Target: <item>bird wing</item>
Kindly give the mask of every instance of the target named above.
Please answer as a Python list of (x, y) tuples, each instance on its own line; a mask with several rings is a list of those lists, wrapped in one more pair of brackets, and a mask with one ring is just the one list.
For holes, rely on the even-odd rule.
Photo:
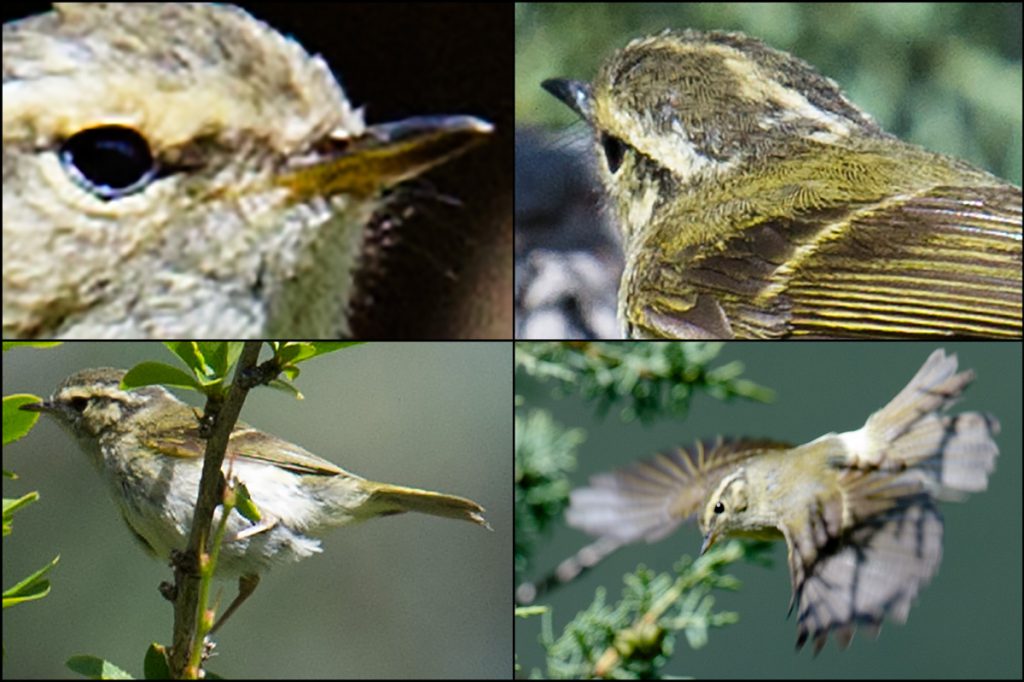
[(788, 444), (767, 440), (717, 440), (699, 441), (689, 448), (680, 447), (667, 453), (660, 453), (649, 459), (638, 461), (616, 471), (592, 476), (589, 486), (570, 492), (570, 505), (566, 513), (568, 524), (592, 535), (615, 540), (618, 546), (642, 539), (653, 542), (665, 537), (681, 523), (693, 517), (703, 509), (708, 496), (721, 480), (739, 462), (767, 451), (789, 448)]
[(702, 510), (710, 493), (737, 463), (766, 451), (790, 448), (788, 444), (767, 440), (700, 440), (689, 448), (681, 447), (629, 465), (621, 469), (592, 476), (589, 485), (570, 492), (570, 505), (566, 512), (567, 524), (598, 538), (559, 564), (555, 571), (536, 582), (525, 582), (516, 589), (517, 603), (527, 604), (560, 585), (568, 583), (624, 545), (643, 539), (653, 542), (665, 537), (683, 522), (692, 518)]
[(760, 219), (716, 245), (692, 244), (680, 250), (667, 265), (663, 252), (641, 252), (624, 282), (627, 320), (633, 336), (685, 338), (767, 338), (789, 336), (898, 338), (910, 336), (947, 335), (1020, 338), (1021, 334), (1021, 190), (1013, 187), (937, 187), (856, 210), (831, 207), (805, 209), (792, 216)]
[(1019, 338), (1021, 334), (1021, 190), (1005, 187), (936, 187), (919, 195), (888, 203), (854, 215), (848, 226), (835, 234), (824, 234), (814, 250), (786, 266), (792, 270), (784, 295), (791, 302), (789, 324), (795, 334), (858, 336), (902, 336), (951, 335)]
[(789, 549), (788, 558), (793, 590), (791, 609), (796, 605), (798, 630), (797, 649), (813, 639), (815, 655), (824, 647), (830, 633), (834, 633), (840, 648), (846, 649), (858, 627), (876, 636), (885, 615), (905, 623), (913, 599), (932, 577), (940, 564), (943, 530), (942, 518), (928, 494), (922, 493), (919, 479), (888, 476), (864, 472), (851, 472), (859, 481), (845, 481), (844, 498), (862, 498), (856, 502), (864, 511), (873, 506), (873, 515), (846, 532), (842, 531), (843, 501), (838, 496), (808, 511), (807, 522), (782, 528)]
[(932, 497), (960, 495), (985, 489), (998, 452), (993, 436), (999, 429), (996, 420), (979, 413), (943, 415), (974, 377), (972, 371), (957, 373), (957, 358), (940, 349), (933, 352), (908, 384), (887, 405), (870, 416), (862, 430), (834, 436), (822, 444), (834, 449), (825, 456), (836, 475), (836, 486), (825, 486), (802, 513), (791, 514), (780, 529), (787, 541), (794, 602), (798, 610), (798, 647), (811, 638), (818, 653), (832, 631), (843, 649), (848, 645), (858, 625), (876, 633), (885, 615), (904, 623), (913, 598), (932, 576), (940, 563), (943, 522)]
[[(351, 478), (361, 478), (314, 454), (297, 445), (239, 422), (235, 427), (229, 439), (226, 459), (233, 456), (266, 463), (304, 475), (344, 476)], [(188, 420), (158, 436), (147, 439), (147, 446), (168, 456), (182, 458), (202, 457), (205, 451), (206, 441), (199, 436), (195, 418), (190, 416)]]

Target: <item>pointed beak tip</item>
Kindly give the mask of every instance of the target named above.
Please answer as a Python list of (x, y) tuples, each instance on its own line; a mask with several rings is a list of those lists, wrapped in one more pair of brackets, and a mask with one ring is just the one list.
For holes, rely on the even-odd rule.
[(290, 169), (278, 178), (276, 182), (292, 191), (295, 201), (304, 200), (310, 196), (348, 193), (367, 196), (417, 176), (443, 163), (482, 142), (494, 131), (494, 126), (488, 121), (469, 115), (416, 116), (392, 123), (379, 124), (369, 127), (361, 135), (354, 137), (336, 132), (329, 136), (331, 141), (342, 144), (342, 148), (333, 153)]
[(369, 129), (373, 135), (387, 142), (393, 142), (404, 139), (441, 135), (469, 134), (474, 135), (486, 135), (494, 132), (494, 125), (483, 119), (469, 115), (441, 115), (439, 116), (418, 116), (395, 122), (375, 125)]
[(456, 117), (462, 120), (456, 125), (460, 125), (467, 131), (479, 134), (491, 134), (494, 130), (494, 125), (486, 120), (471, 116)]

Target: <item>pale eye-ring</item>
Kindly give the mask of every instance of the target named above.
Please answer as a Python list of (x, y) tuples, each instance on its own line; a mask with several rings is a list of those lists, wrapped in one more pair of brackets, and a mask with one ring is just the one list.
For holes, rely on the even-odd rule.
[(724, 512), (725, 508), (724, 509), (724, 505), (721, 501), (717, 501), (715, 505), (713, 510), (715, 514), (720, 514)]
[(143, 190), (157, 175), (157, 166), (147, 141), (136, 129), (117, 125), (102, 125), (79, 131), (71, 136), (62, 144), (59, 155), (63, 167), (70, 177), (85, 190), (105, 201), (111, 200)]

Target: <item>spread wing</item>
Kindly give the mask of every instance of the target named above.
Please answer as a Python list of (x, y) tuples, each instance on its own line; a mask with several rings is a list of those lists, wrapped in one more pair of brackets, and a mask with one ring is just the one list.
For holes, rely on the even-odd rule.
[(858, 627), (875, 636), (885, 616), (905, 623), (913, 600), (934, 574), (941, 560), (943, 525), (941, 516), (927, 494), (905, 495), (892, 507), (892, 490), (880, 490), (890, 486), (904, 487), (900, 494), (909, 493), (917, 483), (868, 475), (861, 481), (859, 493), (888, 509), (871, 517), (846, 533), (840, 532), (842, 503), (823, 504), (815, 511), (806, 527), (783, 529), (789, 548), (789, 564), (793, 588), (793, 605), (797, 607), (798, 648), (813, 639), (815, 655), (824, 647), (830, 633), (834, 633), (840, 647), (846, 649)]
[(957, 373), (957, 359), (937, 349), (894, 400), (871, 416), (863, 429), (814, 443), (807, 447), (831, 446), (835, 451), (826, 457), (837, 470), (837, 485), (825, 489), (832, 492), (817, 495), (803, 514), (792, 514), (781, 529), (787, 541), (794, 601), (798, 611), (798, 647), (813, 639), (816, 654), (833, 632), (841, 648), (847, 647), (857, 626), (876, 634), (885, 616), (904, 623), (914, 598), (933, 576), (941, 559), (943, 523), (932, 496), (962, 498), (964, 493), (984, 490), (998, 452), (993, 436), (999, 429), (997, 421), (980, 413), (943, 414), (974, 376), (972, 372)]
[(685, 247), (669, 265), (658, 249), (643, 254), (626, 282), (627, 320), (635, 337), (763, 338), (789, 336), (898, 338), (946, 335), (1019, 338), (1021, 334), (1021, 238), (1022, 210), (1021, 189), (999, 185), (987, 187), (936, 187), (855, 212), (827, 207), (805, 210), (790, 218), (774, 217), (757, 222), (712, 248), (700, 244)]
[(593, 535), (612, 540), (619, 546), (642, 539), (653, 542), (665, 537), (681, 523), (692, 518), (703, 509), (708, 496), (722, 479), (739, 462), (768, 450), (786, 449), (790, 445), (768, 440), (718, 440), (697, 442), (690, 448), (681, 447), (667, 453), (660, 453), (649, 459), (636, 462), (616, 471), (597, 475), (591, 478), (589, 486), (572, 491), (566, 516), (568, 524)]
[(642, 539), (653, 542), (665, 537), (683, 522), (693, 518), (702, 510), (710, 493), (738, 462), (768, 450), (785, 449), (790, 445), (767, 440), (719, 440), (699, 441), (689, 448), (681, 447), (670, 452), (657, 454), (651, 459), (636, 462), (616, 471), (592, 476), (589, 486), (572, 491), (566, 516), (568, 524), (598, 538), (560, 564), (553, 572), (537, 582), (525, 582), (516, 589), (517, 603), (529, 604), (539, 596), (570, 581), (624, 545)]

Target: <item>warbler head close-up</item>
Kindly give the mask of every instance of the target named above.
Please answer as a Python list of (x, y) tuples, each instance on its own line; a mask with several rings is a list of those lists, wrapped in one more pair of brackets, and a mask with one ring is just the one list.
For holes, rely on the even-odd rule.
[(762, 338), (1021, 337), (1021, 189), (966, 162), (912, 145), (888, 133), (810, 64), (742, 33), (669, 30), (633, 41), (605, 61), (592, 83), (557, 78), (543, 82), (545, 88), (573, 109), (593, 130), (598, 171), (623, 239), (625, 262), (617, 308), (625, 334), (635, 337), (712, 338)]
[(262, 338), (274, 335), (331, 338), (354, 335), (353, 306), (373, 293), (358, 290), (359, 276), (377, 262), (377, 254), (396, 239), (395, 223), (402, 212), (391, 199), (393, 189), (493, 137), (492, 123), (469, 114), (417, 111), (396, 121), (368, 124), (362, 108), (353, 104), (326, 60), (238, 6), (215, 3), (59, 3), (53, 10), (6, 22), (3, 27), (3, 334), (5, 338)]

